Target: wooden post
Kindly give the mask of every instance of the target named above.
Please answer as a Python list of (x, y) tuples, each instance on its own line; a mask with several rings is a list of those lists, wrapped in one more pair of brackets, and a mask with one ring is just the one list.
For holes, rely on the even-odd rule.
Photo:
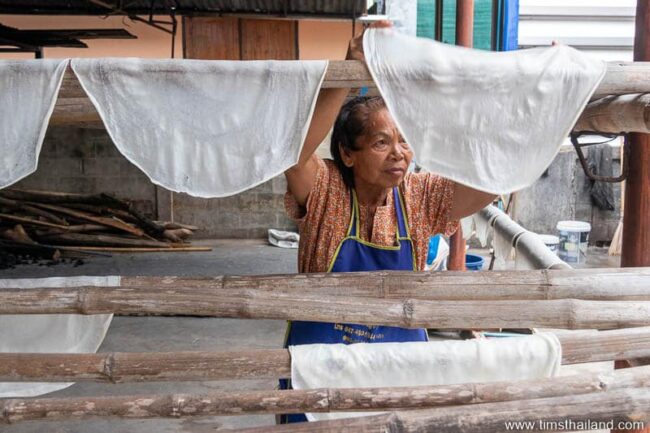
[[(467, 47), (472, 47), (473, 43), (474, 2), (474, 0), (458, 0), (456, 8), (456, 44)], [(462, 227), (459, 224), (458, 230), (450, 237), (450, 247), (448, 265), (448, 270), (453, 270), (462, 271), (466, 270), (465, 241), (463, 237)]]
[[(627, 267), (650, 266), (650, 134), (633, 133), (631, 139), (629, 166), (629, 173), (626, 182), (626, 190), (623, 231), (623, 242), (621, 262), (621, 266)], [(634, 61), (650, 61), (650, 32), (648, 28), (650, 24), (650, 0), (638, 0), (637, 4)]]
[(474, 0), (457, 0), (456, 13), (456, 45), (467, 47), (473, 47), (473, 35), (474, 13)]
[[(621, 266), (626, 267), (637, 267), (650, 265), (650, 134), (632, 133), (631, 140), (628, 176), (626, 180), (625, 205), (623, 220), (623, 238)], [(637, 0), (635, 31), (634, 61), (650, 61), (650, 32), (648, 28), (650, 24), (650, 0)], [(644, 429), (630, 430), (612, 430), (616, 432), (625, 431), (639, 433), (650, 433), (650, 426)], [(615, 368), (625, 368), (629, 363), (625, 361), (616, 362)]]

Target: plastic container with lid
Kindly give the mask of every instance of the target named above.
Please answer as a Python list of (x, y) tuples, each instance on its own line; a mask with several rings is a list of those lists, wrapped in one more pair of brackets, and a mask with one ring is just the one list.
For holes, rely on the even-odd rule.
[(561, 259), (569, 263), (580, 263), (584, 262), (587, 254), (588, 239), (591, 228), (590, 223), (579, 221), (561, 221), (557, 223), (557, 228), (559, 236), (559, 247), (558, 254)]
[(546, 234), (540, 234), (539, 236), (546, 246), (553, 252), (557, 254), (558, 253), (559, 245), (560, 240), (558, 236)]

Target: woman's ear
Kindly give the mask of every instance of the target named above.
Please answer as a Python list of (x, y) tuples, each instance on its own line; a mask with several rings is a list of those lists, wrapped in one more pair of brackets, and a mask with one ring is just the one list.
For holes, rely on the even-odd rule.
[(348, 149), (344, 148), (340, 143), (339, 145), (339, 152), (344, 165), (349, 168), (353, 167), (354, 163), (353, 159)]

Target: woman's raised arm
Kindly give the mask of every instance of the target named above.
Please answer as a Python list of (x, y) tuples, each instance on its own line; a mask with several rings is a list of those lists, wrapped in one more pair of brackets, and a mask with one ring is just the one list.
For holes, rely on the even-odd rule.
[(491, 193), (488, 193), (474, 189), (458, 183), (455, 183), (454, 197), (450, 217), (451, 220), (459, 219), (474, 214), (492, 202), (497, 196)]
[[(344, 88), (333, 88), (329, 89), (322, 89), (319, 94), (305, 141), (297, 164), (285, 171), (288, 187), (298, 204), (304, 206), (315, 181), (318, 164), (317, 157), (314, 153), (319, 145), (325, 138), (332, 127), (350, 89)], [(346, 59), (364, 61), (363, 48), (363, 34), (355, 37), (350, 41)], [(371, 25), (371, 27), (390, 27), (391, 23), (387, 21), (380, 21)]]

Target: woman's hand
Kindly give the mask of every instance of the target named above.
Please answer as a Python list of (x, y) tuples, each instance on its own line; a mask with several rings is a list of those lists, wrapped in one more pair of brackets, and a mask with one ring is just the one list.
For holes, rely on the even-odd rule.
[[(324, 140), (331, 128), (350, 89), (340, 88), (321, 89), (298, 163), (285, 172), (289, 190), (299, 205), (304, 206), (314, 185), (318, 168), (318, 158), (314, 153), (319, 144)], [(363, 52), (363, 33), (350, 41), (347, 56), (347, 60), (365, 60)], [(393, 26), (389, 21), (380, 21), (372, 24), (369, 28), (383, 28)]]
[[(363, 49), (363, 33), (368, 29), (364, 29), (364, 32), (350, 40), (348, 50), (346, 57), (347, 60), (356, 60), (365, 61)], [(392, 27), (392, 23), (387, 20), (382, 20), (371, 24), (368, 28), (388, 28)]]

